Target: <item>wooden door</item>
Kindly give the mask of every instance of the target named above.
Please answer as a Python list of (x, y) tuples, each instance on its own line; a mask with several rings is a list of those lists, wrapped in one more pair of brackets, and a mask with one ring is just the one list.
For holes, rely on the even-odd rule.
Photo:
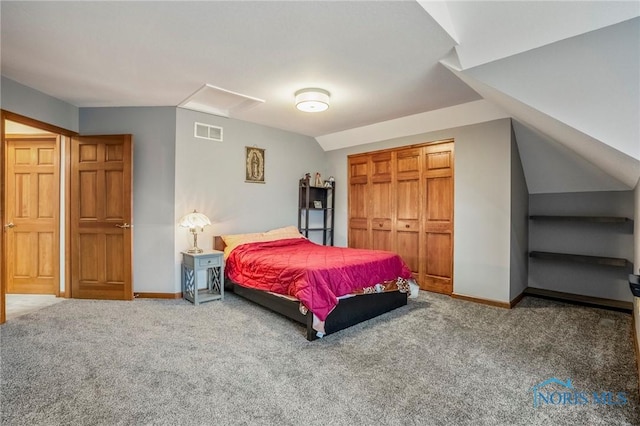
[(133, 297), (132, 286), (132, 141), (130, 135), (110, 135), (108, 136), (81, 136), (72, 138), (71, 155), (71, 210), (70, 214), (71, 228), (71, 281), (72, 297), (79, 298), (131, 300)]
[(356, 156), (349, 158), (349, 177), (348, 212), (349, 221), (348, 226), (348, 246), (354, 248), (370, 248), (369, 227), (369, 186), (369, 170), (370, 168), (368, 156)]
[(424, 252), (422, 259), (421, 287), (427, 290), (451, 295), (453, 288), (453, 224), (454, 202), (454, 146), (453, 142), (438, 144), (429, 145), (423, 148), (423, 166), (424, 170), (422, 185), (423, 196), (422, 245)]
[(371, 235), (370, 240), (372, 249), (392, 251), (394, 244), (392, 229), (394, 206), (392, 201), (393, 189), (392, 152), (386, 152), (377, 154), (371, 156), (371, 169), (370, 198), (371, 224), (370, 222)]
[(394, 226), (394, 231), (396, 242), (396, 251), (404, 260), (412, 271), (414, 278), (422, 286), (422, 275), (420, 269), (421, 261), (425, 253), (421, 250), (420, 237), (421, 197), (420, 187), (422, 170), (421, 163), (421, 148), (408, 148), (396, 152), (395, 169), (396, 176), (395, 197), (394, 201), (396, 213), (396, 218)]
[(28, 294), (59, 294), (59, 181), (59, 138), (54, 135), (7, 136), (5, 172), (6, 189), (4, 202), (6, 207), (5, 226), (6, 292)]

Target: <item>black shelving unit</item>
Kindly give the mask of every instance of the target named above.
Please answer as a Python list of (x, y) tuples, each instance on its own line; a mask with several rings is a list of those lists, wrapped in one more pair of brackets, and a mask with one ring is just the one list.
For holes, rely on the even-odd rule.
[(334, 242), (334, 218), (335, 182), (325, 181), (322, 187), (312, 186), (310, 176), (299, 180), (298, 227), (299, 231), (307, 238), (314, 240), (314, 236), (322, 235), (322, 244), (333, 246)]

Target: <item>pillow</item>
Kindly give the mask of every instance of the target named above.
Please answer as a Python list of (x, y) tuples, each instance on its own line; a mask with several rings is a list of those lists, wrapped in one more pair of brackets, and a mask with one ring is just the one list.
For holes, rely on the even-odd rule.
[(273, 240), (293, 238), (303, 238), (303, 235), (301, 234), (296, 226), (288, 226), (286, 227), (274, 229), (263, 234), (270, 239), (264, 241), (269, 241)]
[(238, 234), (222, 235), (221, 237), (225, 244), (224, 255), (225, 260), (232, 250), (239, 245), (251, 242), (261, 241), (260, 240), (262, 233), (250, 233), (246, 234)]
[(262, 233), (233, 234), (220, 236), (225, 243), (224, 258), (226, 259), (231, 251), (236, 247), (242, 244), (253, 242), (260, 242), (273, 241), (282, 239), (299, 238), (305, 238), (298, 230), (297, 226), (286, 226), (288, 227), (278, 228)]

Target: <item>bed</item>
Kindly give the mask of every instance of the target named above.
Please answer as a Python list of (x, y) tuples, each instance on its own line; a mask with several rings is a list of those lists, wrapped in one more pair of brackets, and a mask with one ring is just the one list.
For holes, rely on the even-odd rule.
[(300, 323), (306, 327), (306, 338), (311, 341), (375, 317), (407, 304), (407, 298), (417, 296), (418, 287), (412, 279), (410, 271), (399, 255), (389, 252), (323, 246), (314, 243), (303, 237), (294, 226), (253, 234), (234, 234), (214, 237), (214, 248), (225, 252), (225, 287), (240, 296)]

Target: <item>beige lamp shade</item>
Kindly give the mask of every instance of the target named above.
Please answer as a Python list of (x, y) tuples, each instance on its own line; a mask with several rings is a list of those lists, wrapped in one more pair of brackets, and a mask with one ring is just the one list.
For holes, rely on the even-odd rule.
[(190, 228), (199, 228), (203, 229), (206, 226), (211, 225), (210, 219), (205, 215), (194, 210), (193, 212), (188, 214), (184, 216), (180, 219), (179, 224), (181, 227)]

